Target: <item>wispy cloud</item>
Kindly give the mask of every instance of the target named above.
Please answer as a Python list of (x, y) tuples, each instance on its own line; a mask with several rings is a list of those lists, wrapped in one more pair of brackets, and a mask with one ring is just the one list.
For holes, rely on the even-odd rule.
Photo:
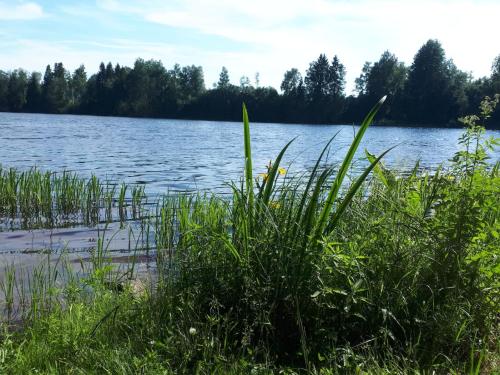
[(264, 70), (263, 80), (268, 73), (273, 74), (272, 83), (278, 87), (282, 75), (275, 76), (276, 72), (295, 66), (304, 69), (319, 53), (338, 54), (348, 69), (348, 81), (352, 81), (358, 75), (364, 61), (377, 59), (384, 50), (388, 49), (409, 64), (420, 45), (430, 38), (440, 39), (447, 53), (462, 69), (474, 72), (476, 76), (487, 75), (494, 56), (500, 51), (496, 50), (497, 17), (500, 12), (500, 2), (491, 0), (422, 0), (417, 2), (404, 0), (307, 0), (255, 0), (251, 1), (229, 0), (194, 0), (150, 1), (146, 3), (99, 0), (101, 9), (113, 12), (132, 13), (150, 22), (174, 28), (196, 31), (206, 35), (215, 35), (251, 46), (244, 56), (254, 64), (254, 70)]
[(0, 2), (0, 20), (28, 20), (37, 19), (43, 17), (44, 13), (42, 7), (38, 4), (33, 2), (29, 2), (16, 4)]
[(489, 74), (491, 63), (499, 51), (497, 45), (497, 19), (500, 12), (500, 1), (496, 0), (337, 0), (150, 0), (97, 0), (88, 2), (35, 0), (45, 8), (32, 2), (8, 2), (0, 0), (0, 19), (21, 19), (20, 13), (25, 19), (50, 13), (50, 26), (44, 21), (29, 23), (30, 27), (12, 22), (3, 22), (12, 26), (3, 28), (0, 21), (0, 30), (9, 34), (0, 45), (8, 48), (9, 54), (0, 54), (0, 68), (43, 66), (50, 61), (62, 61), (70, 67), (74, 64), (84, 62), (92, 72), (100, 60), (130, 64), (138, 57), (160, 59), (169, 67), (174, 63), (203, 65), (207, 86), (217, 80), (222, 64), (226, 66), (234, 83), (243, 75), (253, 76), (259, 71), (261, 84), (279, 87), (285, 70), (295, 67), (304, 72), (311, 61), (321, 53), (337, 54), (347, 68), (347, 88), (349, 92), (365, 61), (376, 61), (386, 48), (410, 65), (418, 48), (429, 38), (436, 38), (441, 41), (447, 53), (461, 69), (472, 72), (477, 77)]

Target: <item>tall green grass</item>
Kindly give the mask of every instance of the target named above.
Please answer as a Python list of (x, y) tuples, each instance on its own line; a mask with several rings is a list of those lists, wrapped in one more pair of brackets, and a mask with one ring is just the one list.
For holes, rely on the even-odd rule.
[[(92, 176), (88, 179), (80, 178), (76, 174), (67, 172), (58, 173), (44, 172), (34, 168), (27, 171), (19, 171), (13, 168), (3, 170), (0, 165), (0, 220), (4, 222), (4, 226), (15, 228), (48, 228), (73, 225), (77, 224), (94, 225), (100, 222), (107, 222), (118, 220), (123, 223), (129, 218), (140, 219), (142, 206), (147, 202), (143, 187), (121, 184), (118, 192), (115, 184), (99, 180), (96, 176)], [(132, 193), (127, 197), (127, 188)]]

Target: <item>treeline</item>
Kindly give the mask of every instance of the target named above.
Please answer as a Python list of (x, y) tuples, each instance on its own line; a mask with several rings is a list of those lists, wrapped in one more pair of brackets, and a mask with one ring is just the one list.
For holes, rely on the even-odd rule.
[[(241, 77), (239, 87), (230, 83), (229, 72), (223, 66), (218, 82), (210, 89), (206, 89), (202, 67), (176, 65), (169, 71), (160, 61), (137, 59), (133, 67), (100, 63), (99, 72), (88, 77), (83, 64), (71, 74), (60, 62), (47, 67), (44, 74), (17, 69), (9, 72), (0, 71), (0, 111), (85, 114), (148, 117), (185, 118), (215, 120), (240, 120), (242, 101), (250, 108), (253, 121), (311, 123), (344, 123), (359, 122), (363, 114), (383, 95), (388, 95), (388, 100), (379, 117), (380, 121), (388, 123), (453, 126), (459, 116), (475, 112), (483, 97), (500, 93), (500, 54), (493, 62), (490, 76), (477, 79), (456, 67), (452, 60), (446, 58), (445, 52), (438, 40), (429, 40), (417, 51), (411, 66), (407, 66), (388, 51), (384, 52), (378, 61), (365, 63), (361, 73), (355, 82), (356, 94), (347, 96), (345, 92), (345, 67), (336, 55), (331, 61), (323, 54), (313, 61), (303, 76), (298, 69), (293, 68), (285, 72), (279, 93), (274, 87), (259, 87), (258, 74), (253, 85), (248, 77)], [(500, 129), (500, 109), (496, 109), (487, 126)]]

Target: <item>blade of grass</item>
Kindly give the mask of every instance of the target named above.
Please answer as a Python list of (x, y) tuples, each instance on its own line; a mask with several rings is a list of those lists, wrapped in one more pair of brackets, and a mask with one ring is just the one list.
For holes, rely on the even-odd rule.
[[(341, 131), (337, 131), (330, 139), (326, 144), (317, 160), (313, 170), (312, 170), (298, 206), (297, 212), (295, 220), (296, 224), (297, 223), (305, 221), (303, 209), (307, 200), (309, 193), (309, 191), (316, 177), (317, 172), (324, 155), (332, 142)], [(298, 231), (298, 226), (295, 226), (295, 230), (293, 231), (293, 237), (295, 241)]]
[(289, 142), (285, 145), (272, 165), (270, 170), (269, 170), (262, 197), (262, 202), (266, 205), (268, 204), (272, 193), (280, 163), (283, 156), (287, 149), (290, 145), (296, 138), (296, 137)]
[(370, 111), (363, 121), (357, 134), (352, 143), (340, 168), (329, 193), (322, 211), (319, 217), (315, 231), (314, 240), (318, 238), (323, 232), (327, 222), (328, 216), (329, 216), (339, 192), (340, 188), (357, 149), (366, 130), (373, 120), (376, 114), (386, 99), (385, 95)]
[(245, 164), (245, 173), (246, 189), (248, 196), (248, 203), (250, 208), (253, 207), (253, 184), (252, 161), (251, 148), (250, 135), (249, 120), (246, 106), (243, 102), (243, 114), (244, 136), (244, 142)]
[[(389, 184), (387, 179), (382, 169), (381, 165), (377, 164), (374, 168), (374, 172), (379, 179), (383, 184), (385, 187), (389, 187)], [(370, 163), (372, 163), (376, 160), (376, 156), (372, 154), (365, 149), (365, 153), (367, 158)]]
[(328, 230), (333, 229), (341, 216), (364, 181), (368, 175), (377, 165), (382, 158), (390, 151), (396, 147), (396, 145), (383, 152), (380, 156), (373, 160), (369, 167), (357, 178), (355, 182), (350, 188), (348, 192), (335, 212), (327, 226)]

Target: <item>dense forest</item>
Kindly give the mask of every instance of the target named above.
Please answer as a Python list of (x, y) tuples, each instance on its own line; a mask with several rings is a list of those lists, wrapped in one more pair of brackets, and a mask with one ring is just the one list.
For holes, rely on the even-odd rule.
[[(260, 87), (257, 75), (254, 86), (248, 77), (241, 77), (239, 86), (231, 84), (228, 70), (223, 66), (218, 82), (210, 89), (206, 89), (202, 67), (193, 65), (182, 67), (176, 64), (171, 70), (165, 68), (161, 61), (137, 59), (133, 67), (101, 63), (98, 72), (89, 77), (83, 64), (71, 74), (61, 63), (47, 66), (44, 74), (18, 69), (8, 72), (0, 71), (0, 111), (57, 113), (220, 120), (241, 120), (241, 102), (246, 102), (254, 121), (272, 122), (325, 123), (348, 123), (360, 121), (362, 115), (383, 95), (388, 94), (388, 101), (378, 118), (383, 123), (453, 126), (461, 115), (474, 112), (483, 97), (500, 93), (500, 54), (493, 62), (490, 76), (476, 79), (469, 73), (462, 71), (447, 57), (439, 41), (430, 39), (417, 51), (411, 66), (407, 66), (389, 51), (384, 52), (378, 61), (365, 63), (361, 73), (355, 82), (355, 95), (345, 95), (345, 67), (336, 54), (331, 61), (323, 53), (311, 63), (304, 76), (295, 68), (286, 71), (279, 91), (271, 87)], [(500, 129), (500, 110), (496, 109), (487, 127)]]

